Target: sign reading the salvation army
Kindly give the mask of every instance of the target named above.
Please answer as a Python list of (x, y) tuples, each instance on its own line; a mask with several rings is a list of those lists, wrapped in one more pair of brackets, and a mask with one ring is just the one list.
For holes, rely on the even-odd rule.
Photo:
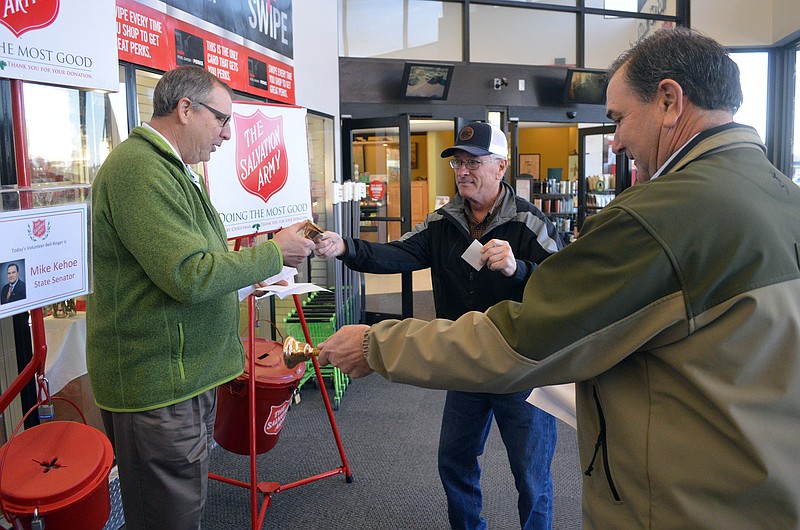
[[(115, 91), (119, 89), (114, 2), (99, 0), (66, 1), (62, 0), (7, 0), (0, 5), (0, 77), (82, 88)], [(91, 28), (91, 31), (81, 31), (77, 28)]]
[(262, 232), (274, 231), (311, 217), (311, 197), (305, 108), (300, 107), (237, 102), (233, 105), (231, 125), (231, 140), (226, 142), (214, 153), (207, 165), (207, 186), (211, 200), (218, 211), (230, 239)]
[(15, 314), (89, 293), (88, 268), (88, 258), (89, 246), (87, 233), (88, 209), (86, 203), (0, 213), (0, 232), (3, 236), (0, 248), (0, 318)]

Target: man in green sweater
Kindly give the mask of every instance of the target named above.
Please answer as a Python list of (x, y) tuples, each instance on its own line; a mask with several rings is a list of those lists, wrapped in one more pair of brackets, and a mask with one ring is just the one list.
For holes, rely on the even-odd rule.
[(199, 529), (206, 495), (210, 448), (216, 411), (216, 387), (242, 374), (244, 367), (244, 351), (239, 335), (239, 307), (237, 290), (279, 273), (283, 265), (297, 266), (310, 254), (314, 244), (303, 236), (302, 222), (279, 231), (268, 243), (229, 253), (224, 228), (201, 180), (188, 166), (210, 160), (211, 153), (232, 135), (229, 123), (232, 105), (231, 88), (200, 67), (184, 66), (165, 73), (153, 92), (153, 116), (149, 123), (133, 129), (128, 139), (112, 150), (93, 182), (93, 246), (94, 292), (87, 301), (87, 364), (94, 394), (116, 454), (127, 529)]

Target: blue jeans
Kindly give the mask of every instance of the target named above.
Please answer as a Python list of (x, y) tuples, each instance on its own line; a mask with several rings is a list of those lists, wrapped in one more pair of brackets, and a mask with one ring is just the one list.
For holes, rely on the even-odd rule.
[(507, 451), (511, 469), (519, 495), (518, 508), (522, 530), (550, 530), (552, 526), (553, 486), (550, 468), (557, 437), (556, 418), (525, 402), (531, 391), (508, 394), (473, 393), (448, 391), (443, 414), (438, 455), (439, 472), (447, 498), (449, 522), (453, 529), (483, 530), (487, 528), (482, 515), (482, 492), (480, 484), (481, 469), (478, 460), (484, 449), (494, 416)]

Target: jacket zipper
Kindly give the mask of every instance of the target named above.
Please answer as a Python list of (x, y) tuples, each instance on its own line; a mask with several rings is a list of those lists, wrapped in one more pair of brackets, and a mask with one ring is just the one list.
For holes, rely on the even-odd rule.
[(186, 379), (184, 366), (183, 362), (184, 342), (184, 334), (183, 330), (182, 323), (178, 323), (179, 340), (178, 361), (179, 372), (181, 380), (185, 380)]
[(599, 423), (600, 428), (596, 442), (593, 456), (585, 472), (585, 476), (591, 476), (598, 453), (602, 448), (602, 456), (603, 466), (608, 484), (612, 495), (616, 502), (622, 502), (610, 471), (607, 443), (606, 424), (602, 408), (597, 391), (596, 385), (593, 385), (593, 395), (598, 413)]

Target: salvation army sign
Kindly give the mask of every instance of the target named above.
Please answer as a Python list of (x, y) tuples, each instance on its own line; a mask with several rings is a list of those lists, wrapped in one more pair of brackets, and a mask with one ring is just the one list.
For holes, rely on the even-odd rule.
[[(0, 5), (0, 77), (82, 88), (115, 91), (119, 89), (118, 61), (114, 2), (107, 0), (4, 0)], [(82, 32), (81, 28), (92, 28)]]
[(244, 116), (234, 113), (233, 118), (237, 133), (236, 150), (239, 182), (246, 191), (261, 198), (265, 202), (284, 187), (288, 179), (288, 168), (285, 139), (283, 133), (283, 116), (269, 117), (259, 111), (249, 116)]
[(229, 238), (240, 237), (256, 233), (274, 231), (311, 217), (311, 196), (306, 124), (306, 110), (300, 107), (243, 102), (234, 102), (231, 123), (231, 140), (222, 144), (207, 164), (207, 186), (212, 203), (218, 211)]
[(17, 37), (30, 30), (46, 27), (50, 25), (56, 18), (59, 11), (60, 4), (60, 0), (40, 0), (37, 4), (36, 0), (31, 3), (27, 1), (22, 2), (18, 0), (16, 2), (12, 1), (6, 1), (3, 9), (2, 18), (0, 18), (0, 24), (5, 26)]

